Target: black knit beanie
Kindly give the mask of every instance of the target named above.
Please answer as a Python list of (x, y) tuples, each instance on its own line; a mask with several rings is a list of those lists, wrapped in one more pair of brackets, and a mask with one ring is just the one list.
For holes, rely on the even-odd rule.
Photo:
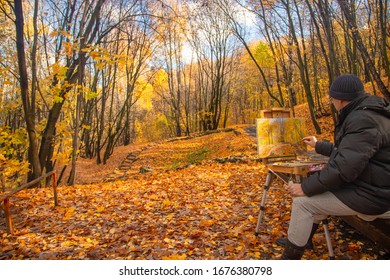
[(359, 78), (356, 75), (352, 74), (344, 74), (340, 76), (339, 76), (335, 79), (330, 87), (330, 89), (329, 93), (331, 97), (340, 100), (352, 100), (357, 97), (362, 95), (365, 93), (364, 89), (363, 84)]

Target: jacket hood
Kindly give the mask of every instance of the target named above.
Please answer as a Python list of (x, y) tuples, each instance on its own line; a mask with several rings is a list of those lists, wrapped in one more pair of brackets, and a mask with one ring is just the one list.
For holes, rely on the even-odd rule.
[(390, 119), (390, 103), (384, 99), (377, 96), (372, 96), (368, 95), (366, 99), (365, 97), (362, 102), (357, 106), (356, 110), (372, 110), (382, 115), (386, 116)]

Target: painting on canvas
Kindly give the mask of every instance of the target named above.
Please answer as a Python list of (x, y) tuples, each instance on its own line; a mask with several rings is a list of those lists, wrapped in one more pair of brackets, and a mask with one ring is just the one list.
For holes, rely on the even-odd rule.
[(306, 136), (304, 120), (299, 118), (258, 118), (256, 121), (257, 143), (259, 158), (273, 158), (294, 157), (307, 151), (307, 146), (302, 142), (302, 138)]

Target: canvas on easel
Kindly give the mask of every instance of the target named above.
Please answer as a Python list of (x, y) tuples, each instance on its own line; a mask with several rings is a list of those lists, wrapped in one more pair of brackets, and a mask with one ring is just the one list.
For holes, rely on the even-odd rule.
[(256, 121), (257, 145), (258, 149), (258, 154), (261, 159), (272, 160), (276, 160), (280, 159), (284, 160), (289, 159), (294, 159), (299, 155), (307, 152), (307, 146), (302, 142), (302, 138), (306, 135), (305, 123), (303, 119), (299, 118), (258, 118)]

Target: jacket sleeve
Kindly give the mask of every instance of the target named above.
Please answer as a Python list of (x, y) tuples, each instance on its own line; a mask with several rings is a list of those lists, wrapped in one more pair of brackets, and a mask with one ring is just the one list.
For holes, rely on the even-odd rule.
[(330, 156), (333, 149), (333, 143), (324, 141), (318, 141), (317, 143), (316, 141), (315, 149), (316, 153), (326, 156)]
[(375, 124), (375, 120), (371, 115), (363, 114), (361, 110), (358, 115), (353, 113), (346, 119), (343, 125), (344, 129), (344, 133), (338, 147), (334, 147), (329, 161), (326, 167), (320, 171), (303, 180), (302, 185), (302, 190), (307, 196), (311, 196), (339, 188), (346, 183), (351, 182), (357, 179), (359, 175), (363, 172), (370, 159), (378, 150), (380, 146), (380, 138)]

